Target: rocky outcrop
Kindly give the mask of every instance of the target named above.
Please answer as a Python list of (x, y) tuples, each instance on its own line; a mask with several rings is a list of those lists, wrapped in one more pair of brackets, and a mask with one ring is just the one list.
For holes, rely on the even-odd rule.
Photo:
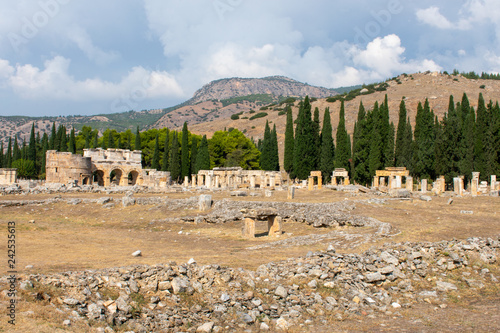
[[(70, 321), (84, 321), (95, 327), (127, 328), (136, 332), (162, 331), (171, 332), (186, 330), (190, 327), (201, 332), (242, 330), (257, 331), (262, 328), (287, 328), (324, 321), (328, 318), (339, 320), (362, 312), (366, 315), (391, 316), (398, 315), (399, 309), (412, 307), (416, 303), (427, 302), (445, 307), (450, 293), (458, 293), (465, 288), (481, 289), (488, 285), (498, 284), (498, 257), (500, 253), (500, 237), (493, 238), (473, 238), (432, 243), (412, 243), (388, 244), (379, 248), (373, 248), (361, 254), (339, 254), (331, 247), (325, 252), (310, 253), (306, 256), (261, 265), (256, 271), (210, 265), (200, 266), (192, 259), (188, 265), (172, 263), (152, 266), (135, 266), (89, 271), (44, 275), (39, 274), (20, 276), (21, 298), (49, 302)], [(7, 288), (7, 276), (0, 280), (1, 289)], [(485, 265), (495, 270), (491, 271)]]

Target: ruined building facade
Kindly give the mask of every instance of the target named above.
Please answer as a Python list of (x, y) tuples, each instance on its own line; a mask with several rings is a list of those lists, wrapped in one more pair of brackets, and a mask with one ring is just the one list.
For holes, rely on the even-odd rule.
[(92, 185), (109, 186), (113, 185), (126, 186), (140, 185), (154, 187), (164, 187), (170, 184), (170, 173), (151, 169), (143, 169), (141, 162), (141, 152), (121, 149), (106, 149), (99, 148), (95, 149), (84, 149), (83, 156), (66, 152), (59, 152), (52, 150), (46, 151), (46, 183), (75, 183), (79, 185)]

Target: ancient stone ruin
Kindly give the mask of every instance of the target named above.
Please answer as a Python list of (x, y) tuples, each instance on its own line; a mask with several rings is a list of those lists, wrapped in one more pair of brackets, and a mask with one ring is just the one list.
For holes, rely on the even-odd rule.
[(286, 179), (286, 175), (276, 171), (252, 170), (244, 170), (240, 167), (229, 167), (225, 168), (215, 168), (212, 170), (201, 170), (196, 174), (192, 174), (192, 187), (203, 186), (210, 189), (213, 188), (257, 188), (273, 188), (282, 186), (283, 179)]
[(84, 149), (83, 156), (66, 152), (58, 152), (54, 150), (47, 151), (46, 156), (46, 183), (58, 183), (65, 184), (70, 183), (78, 185), (90, 185), (94, 184), (107, 187), (111, 185), (124, 186), (128, 186), (139, 185), (151, 187), (165, 187), (170, 184), (170, 173), (151, 169), (143, 169), (141, 162), (141, 152), (121, 149)]
[(9, 168), (0, 168), (0, 186), (9, 185), (11, 185), (17, 182), (17, 169)]

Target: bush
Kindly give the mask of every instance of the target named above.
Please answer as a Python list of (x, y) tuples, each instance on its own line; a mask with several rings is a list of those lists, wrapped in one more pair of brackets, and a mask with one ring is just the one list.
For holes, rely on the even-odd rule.
[(255, 110), (252, 110), (252, 109), (248, 112), (251, 114), (255, 113)]
[(284, 115), (288, 112), (284, 110), (283, 110), (279, 112), (278, 115), (279, 116)]
[(249, 120), (253, 120), (259, 118), (265, 117), (269, 114), (265, 112), (260, 112), (256, 114), (249, 118)]
[(480, 88), (481, 89), (485, 89), (485, 85), (481, 85)]

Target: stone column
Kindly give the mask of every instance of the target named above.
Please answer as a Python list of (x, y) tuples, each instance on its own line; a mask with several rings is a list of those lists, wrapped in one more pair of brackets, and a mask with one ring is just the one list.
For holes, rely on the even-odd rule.
[(110, 177), (109, 172), (108, 174), (104, 174), (103, 180), (104, 184), (104, 187), (109, 187), (110, 185)]
[(245, 217), (242, 231), (242, 234), (244, 238), (255, 238), (255, 221), (254, 219), (249, 217)]
[(322, 178), (320, 175), (318, 178), (318, 189), (321, 189), (322, 187)]
[(345, 186), (350, 185), (350, 180), (349, 176), (346, 176), (344, 179), (344, 184)]
[(380, 177), (380, 178), (379, 182), (381, 187), (384, 187), (385, 185), (385, 177)]
[(421, 182), (421, 193), (425, 194), (427, 191), (427, 179), (422, 179)]
[(192, 177), (192, 187), (196, 187), (197, 185), (197, 176), (196, 174), (192, 174), (191, 179)]
[(208, 188), (212, 188), (212, 176), (210, 175), (206, 175), (206, 187)]
[(255, 175), (251, 175), (250, 178), (250, 188), (255, 188), (255, 182), (256, 184), (255, 179), (256, 178)]
[(477, 178), (473, 178), (471, 181), (470, 191), (472, 196), (474, 196), (474, 197), (478, 195), (479, 179)]
[(395, 176), (394, 183), (395, 183), (394, 185), (395, 187), (393, 188), (398, 188), (396, 189), (402, 188), (402, 177), (400, 176)]
[(388, 179), (388, 188), (391, 189), (395, 188), (395, 181), (393, 176), (389, 176)]
[(446, 187), (445, 177), (444, 176), (440, 176), (439, 178), (440, 184), (439, 182), (440, 187), (440, 191), (443, 193), (444, 191), (445, 193)]
[(215, 188), (219, 188), (220, 181), (220, 177), (219, 175), (215, 175)]
[(273, 237), (280, 236), (282, 233), (282, 218), (279, 216), (270, 215), (272, 216), (268, 216), (268, 236), (275, 236)]
[(272, 175), (270, 177), (270, 186), (273, 190), (275, 186), (275, 177), (276, 176)]
[(373, 179), (373, 182), (372, 187), (379, 187), (379, 177), (375, 176)]
[(409, 192), (413, 191), (413, 178), (410, 176), (406, 176), (406, 190), (411, 191)]
[(337, 181), (336, 176), (332, 175), (332, 186), (336, 186), (337, 185)]
[(308, 178), (308, 190), (311, 191), (314, 189), (314, 177), (310, 176)]
[(198, 174), (198, 186), (203, 186), (204, 182), (203, 184), (203, 176), (202, 174)]
[(492, 192), (496, 191), (496, 175), (491, 175), (491, 181), (490, 185), (491, 187), (491, 191), (494, 191)]
[(183, 184), (186, 188), (189, 184), (189, 178), (190, 177), (186, 176), (184, 178), (184, 184)]
[(288, 194), (287, 199), (292, 200), (290, 199), (294, 199), (295, 189), (295, 187), (293, 186), (289, 186), (288, 189)]

